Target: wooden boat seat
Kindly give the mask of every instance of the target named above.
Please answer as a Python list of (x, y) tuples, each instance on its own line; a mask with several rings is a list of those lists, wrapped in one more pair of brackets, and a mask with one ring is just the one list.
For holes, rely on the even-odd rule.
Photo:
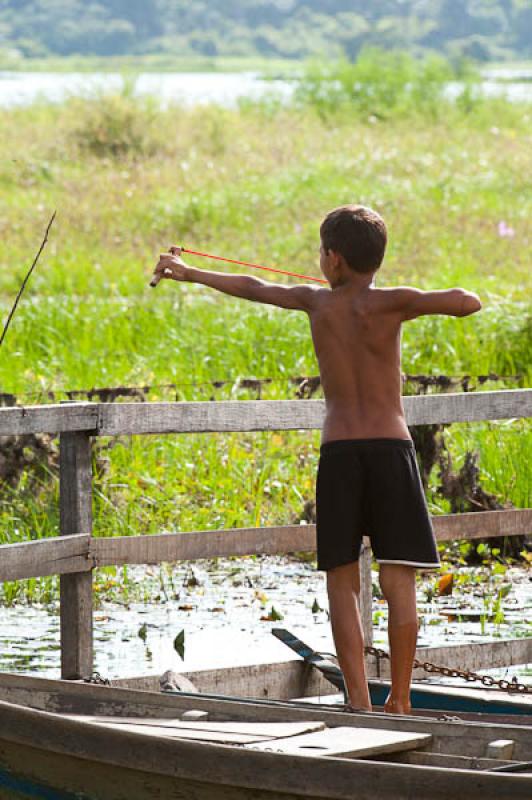
[(407, 733), (399, 731), (353, 727), (334, 727), (319, 731), (263, 743), (250, 744), (245, 747), (265, 751), (269, 750), (279, 753), (316, 757), (330, 756), (359, 758), (363, 757), (402, 752), (428, 746), (432, 741), (432, 735), (420, 733)]
[(197, 722), (180, 719), (167, 719), (63, 715), (94, 725), (151, 736), (207, 741), (225, 744), (237, 744), (254, 749), (294, 755), (359, 757), (401, 752), (425, 747), (432, 742), (432, 734), (415, 733), (355, 727), (328, 727), (322, 722), (278, 722), (272, 723), (250, 722), (217, 722), (205, 721)]
[(75, 715), (62, 715), (70, 718), (123, 731), (127, 731), (150, 736), (163, 736), (167, 738), (181, 738), (229, 744), (244, 744), (268, 742), (286, 738), (325, 730), (326, 726), (324, 722), (279, 722), (271, 723), (249, 722), (215, 722), (205, 721), (197, 722), (179, 719), (134, 718)]

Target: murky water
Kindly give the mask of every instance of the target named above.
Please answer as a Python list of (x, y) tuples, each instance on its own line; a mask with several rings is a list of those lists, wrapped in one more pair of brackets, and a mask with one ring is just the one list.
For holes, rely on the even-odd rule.
[[(105, 602), (94, 613), (95, 669), (108, 678), (161, 673), (168, 669), (181, 671), (287, 660), (293, 657), (290, 651), (271, 635), (271, 627), (286, 627), (321, 652), (333, 651), (324, 578), (310, 564), (282, 557), (228, 559), (196, 563), (193, 567), (131, 568), (128, 573), (136, 586), (143, 585), (150, 597), (160, 596), (159, 602), (122, 604)], [(505, 573), (504, 582), (513, 585), (497, 617), (495, 598), (485, 583), (474, 584), (468, 594), (430, 598), (435, 579), (429, 578), (419, 588), (420, 646), (486, 641), (532, 635), (532, 578), (526, 570), (514, 568)], [(0, 608), (0, 670), (29, 673), (43, 676), (59, 677), (59, 610), (34, 607)], [(374, 600), (375, 645), (386, 645), (386, 605)], [(185, 631), (185, 651), (183, 661), (174, 648), (174, 640), (181, 631)], [(511, 667), (508, 674), (522, 676), (524, 668)]]
[[(294, 83), (286, 80), (265, 80), (257, 73), (148, 73), (135, 76), (135, 94), (156, 96), (163, 105), (176, 104), (192, 105), (214, 103), (230, 107), (235, 106), (240, 98), (261, 98), (268, 94), (288, 99), (294, 91)], [(0, 107), (27, 105), (39, 100), (59, 102), (73, 96), (85, 96), (104, 91), (122, 89), (125, 80), (119, 73), (77, 73), (13, 72), (0, 72)], [(532, 100), (532, 82), (528, 71), (495, 70), (487, 70), (481, 89), (486, 96), (504, 95), (513, 101)], [(448, 91), (451, 96), (461, 92), (461, 84), (451, 84)]]
[[(258, 98), (270, 93), (286, 98), (293, 92), (293, 85), (287, 81), (262, 79), (257, 73), (146, 73), (135, 77), (134, 94), (154, 96), (164, 105), (177, 104), (191, 105), (214, 103), (230, 107), (235, 106), (240, 97)], [(27, 105), (38, 100), (60, 102), (72, 96), (90, 96), (103, 91), (120, 90), (124, 85), (124, 77), (117, 73), (88, 73), (0, 72), (0, 106)]]

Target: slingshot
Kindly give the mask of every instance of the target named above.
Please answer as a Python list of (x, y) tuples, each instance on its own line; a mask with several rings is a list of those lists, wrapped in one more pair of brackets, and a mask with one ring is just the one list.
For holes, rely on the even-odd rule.
[[(187, 253), (193, 255), (211, 259), (258, 269), (274, 273), (286, 275), (303, 279), (323, 284), (327, 284), (327, 280), (289, 271), (237, 260), (192, 250), (181, 247), (180, 249), (182, 253)], [(162, 278), (162, 275), (155, 275), (150, 283), (150, 287), (156, 287)]]

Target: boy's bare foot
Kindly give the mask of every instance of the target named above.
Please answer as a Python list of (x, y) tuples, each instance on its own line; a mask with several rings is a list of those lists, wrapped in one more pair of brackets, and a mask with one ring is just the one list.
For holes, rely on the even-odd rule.
[(407, 715), (411, 714), (411, 706), (410, 702), (405, 702), (398, 700), (389, 697), (386, 701), (384, 707), (385, 712), (395, 714)]
[(368, 713), (372, 712), (372, 708), (362, 707), (355, 707), (350, 703), (346, 703), (342, 710), (346, 713)]

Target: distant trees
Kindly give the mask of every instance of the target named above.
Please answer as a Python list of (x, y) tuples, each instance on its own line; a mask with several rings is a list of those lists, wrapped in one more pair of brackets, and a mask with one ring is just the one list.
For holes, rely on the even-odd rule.
[(1, 0), (0, 5), (0, 48), (17, 50), (27, 56), (85, 54), (105, 55), (175, 50), (181, 54), (226, 55), (251, 55), (301, 57), (319, 53), (342, 53), (353, 60), (363, 46), (374, 45), (389, 48), (407, 48), (413, 51), (439, 50), (450, 55), (468, 54), (487, 59), (492, 56), (532, 58), (532, 0), (372, 0), (195, 0), (25, 0)]

